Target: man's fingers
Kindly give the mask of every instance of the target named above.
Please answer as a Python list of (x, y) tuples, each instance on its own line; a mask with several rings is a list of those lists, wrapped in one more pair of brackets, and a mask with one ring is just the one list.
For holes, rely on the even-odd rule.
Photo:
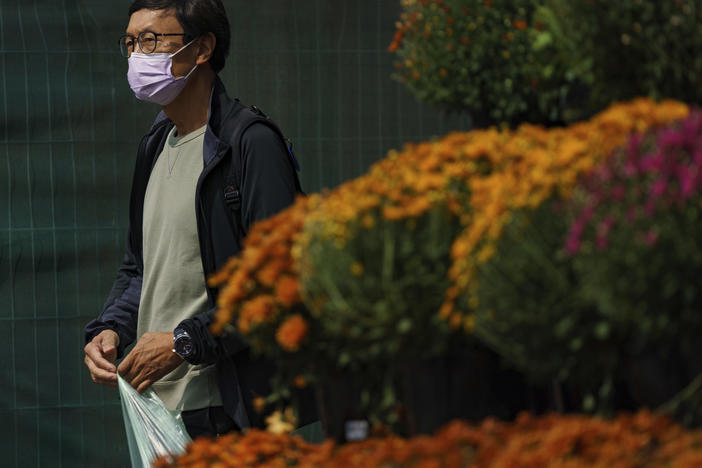
[(90, 357), (86, 356), (85, 358), (85, 362), (91, 374), (93, 381), (99, 384), (116, 385), (117, 379), (117, 374), (113, 372), (110, 372), (99, 367), (95, 363)]
[(151, 385), (152, 384), (151, 380), (147, 379), (138, 384), (138, 387), (135, 387), (138, 393), (142, 393), (148, 389)]
[(123, 377), (132, 387), (140, 393), (147, 388), (150, 383), (149, 377), (143, 372), (134, 372), (132, 377), (129, 378)]
[(108, 371), (97, 366), (93, 360), (86, 356), (85, 362), (90, 372), (95, 378), (105, 380), (116, 380), (116, 373)]
[(106, 359), (113, 363), (116, 361), (117, 355), (117, 335), (113, 333), (106, 333), (101, 335), (100, 345), (102, 352)]
[(118, 368), (117, 371), (128, 383), (132, 380), (132, 369), (133, 355), (134, 354), (130, 353), (123, 359)]
[(116, 368), (114, 364), (110, 362), (104, 357), (100, 348), (96, 344), (92, 342), (86, 345), (84, 349), (86, 356), (90, 358), (93, 362), (96, 365), (100, 368), (112, 372), (116, 372)]
[(96, 383), (113, 387), (117, 387), (117, 369), (115, 365), (117, 354), (117, 346), (119, 342), (119, 338), (115, 331), (109, 330), (104, 330), (99, 334), (89, 343), (84, 347), (85, 357), (84, 361), (90, 372), (92, 380)]
[(113, 363), (116, 361), (117, 355), (117, 348), (113, 345), (115, 344), (105, 344), (103, 341), (102, 348), (102, 353), (109, 362)]

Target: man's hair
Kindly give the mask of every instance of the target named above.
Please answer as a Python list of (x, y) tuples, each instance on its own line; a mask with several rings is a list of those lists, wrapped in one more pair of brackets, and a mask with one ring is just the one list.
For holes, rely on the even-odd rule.
[(216, 44), (209, 62), (215, 73), (219, 72), (224, 66), (230, 47), (230, 27), (224, 6), (220, 0), (134, 0), (129, 9), (129, 18), (135, 12), (142, 9), (155, 10), (173, 10), (178, 21), (183, 28), (185, 34), (184, 41), (186, 43), (209, 32), (213, 33), (216, 39)]

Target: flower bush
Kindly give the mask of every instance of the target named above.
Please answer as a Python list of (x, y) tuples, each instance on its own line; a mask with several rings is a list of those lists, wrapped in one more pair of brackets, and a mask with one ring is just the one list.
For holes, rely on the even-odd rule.
[(471, 324), (476, 320), (473, 311), (480, 305), (477, 290), (479, 282), (478, 269), (494, 256), (505, 226), (513, 219), (513, 214), (525, 209), (534, 209), (550, 198), (569, 198), (580, 176), (590, 171), (619, 147), (625, 144), (630, 133), (666, 124), (686, 116), (689, 111), (685, 104), (669, 101), (657, 104), (648, 99), (640, 99), (625, 103), (616, 104), (588, 121), (561, 128), (545, 129), (530, 125), (523, 125), (515, 131), (506, 130), (499, 132), (492, 130), (470, 132), (471, 138), (463, 148), (463, 157), (469, 160), (484, 160), (491, 170), (481, 175), (465, 177), (471, 196), (463, 220), (465, 228), (452, 245), (453, 263), (449, 272), (454, 286), (448, 289), (440, 314), (449, 317), (462, 313), (464, 323)]
[[(477, 334), (531, 375), (562, 380), (579, 393), (570, 407), (611, 411), (618, 405), (659, 405), (670, 399), (700, 372), (698, 339), (702, 326), (699, 315), (701, 297), (697, 292), (696, 280), (702, 272), (702, 257), (695, 243), (702, 228), (700, 134), (702, 119), (697, 111), (681, 121), (631, 136), (628, 142), (582, 177), (567, 200), (552, 198), (535, 209), (515, 212), (497, 246), (495, 258), (480, 267), (480, 277)], [(688, 422), (699, 421), (699, 405), (683, 415)]]
[(702, 11), (694, 0), (664, 0), (656, 2), (629, 0), (614, 2), (598, 0), (404, 0), (395, 35), (388, 49), (397, 55), (395, 78), (404, 84), (419, 100), (450, 110), (464, 110), (470, 112), (479, 128), (492, 123), (518, 124), (524, 122), (548, 124), (570, 123), (588, 118), (615, 102), (642, 96), (658, 99), (675, 99), (690, 103), (701, 103), (702, 92), (696, 80), (702, 71), (702, 59), (693, 52), (702, 47), (702, 34), (697, 26), (702, 18)]
[[(276, 362), (276, 374), (272, 385), (274, 392), (266, 396), (267, 404), (280, 406), (294, 399), (294, 389), (306, 386), (309, 380), (309, 357), (314, 356), (322, 342), (315, 325), (302, 301), (297, 266), (293, 259), (292, 251), (309, 209), (311, 198), (299, 197), (291, 207), (268, 219), (254, 224), (244, 242), (244, 247), (240, 255), (229, 260), (226, 266), (208, 280), (211, 285), (222, 287), (218, 299), (218, 312), (210, 330), (216, 335), (226, 332), (242, 334), (250, 343), (254, 351)], [(260, 404), (261, 410), (266, 405)]]
[(564, 252), (563, 245), (568, 229), (568, 220), (560, 199), (550, 197), (536, 207), (517, 210), (512, 213), (495, 245), (495, 255), (477, 267), (478, 283), (475, 294), (475, 334), (511, 363), (535, 381), (543, 384), (555, 382), (565, 386), (561, 400), (555, 399), (562, 410), (607, 411), (613, 408), (615, 382), (611, 381), (617, 374), (617, 335), (603, 325), (592, 301), (584, 297), (572, 261)]
[(690, 103), (701, 104), (702, 92), (697, 78), (702, 71), (702, 59), (694, 52), (702, 46), (702, 34), (698, 26), (702, 17), (702, 10), (695, 0), (662, 0), (654, 2), (631, 0), (612, 2), (601, 0), (545, 0), (540, 3), (544, 28), (538, 39), (540, 47), (554, 56), (560, 57), (564, 68), (590, 91), (587, 106), (592, 111), (603, 109), (613, 101), (629, 99), (639, 96), (647, 96), (655, 99), (668, 98)]
[(404, 84), (419, 100), (454, 110), (468, 110), (480, 126), (487, 124), (504, 122), (515, 124), (525, 121), (537, 123), (550, 123), (563, 121), (563, 102), (569, 93), (570, 86), (554, 59), (548, 68), (543, 66), (546, 59), (533, 44), (538, 33), (545, 26), (533, 19), (537, 4), (534, 0), (403, 0), (401, 17), (389, 50), (397, 55), (395, 78)]
[(220, 311), (213, 331), (236, 330), (249, 339), (255, 349), (280, 362), (279, 386), (286, 397), (294, 383), (307, 382), (346, 369), (364, 372), (364, 402), (377, 406), (379, 419), (391, 418), (397, 406), (395, 371), (403, 362), (431, 358), (475, 341), (464, 333), (473, 331), (480, 302), (480, 268), (493, 258), (505, 228), (519, 211), (541, 206), (547, 199), (570, 197), (578, 180), (626, 142), (627, 135), (679, 119), (689, 112), (684, 104), (642, 99), (615, 105), (589, 121), (562, 128), (547, 129), (527, 124), (515, 130), (491, 129), (452, 134), (432, 142), (410, 145), (375, 164), (367, 174), (344, 184), (333, 191), (299, 200), (293, 207), (253, 227), (243, 252), (212, 280), (214, 284), (222, 284)]
[[(338, 281), (332, 275), (313, 285), (316, 270), (345, 257), (345, 271), (373, 245), (379, 245), (383, 228), (375, 225), (379, 208), (384, 221), (403, 221), (410, 227), (430, 225), (421, 217), (442, 207), (459, 218), (461, 226), (451, 247), (452, 264), (448, 272), (451, 283), (445, 291), (445, 299), (438, 314), (456, 328), (472, 329), (474, 318), (470, 313), (471, 295), (476, 289), (476, 266), (490, 259), (495, 251), (495, 244), (512, 212), (529, 207), (535, 207), (554, 195), (569, 196), (581, 175), (589, 171), (619, 146), (623, 145), (631, 132), (665, 124), (688, 115), (687, 106), (674, 102), (657, 103), (642, 99), (616, 105), (587, 122), (564, 128), (547, 129), (525, 124), (515, 131), (490, 129), (451, 134), (435, 142), (407, 146), (403, 152), (394, 154), (373, 166), (367, 175), (346, 184), (329, 194), (310, 212), (306, 228), (309, 232), (300, 238), (308, 273), (302, 267), (303, 287), (318, 291), (319, 297), (306, 293), (306, 300), (313, 309), (336, 306), (322, 293), (323, 286), (352, 289), (344, 298), (359, 296), (362, 301), (372, 291), (382, 286), (380, 274), (383, 256), (370, 255), (364, 265), (366, 273), (360, 276), (341, 272), (343, 279)], [(315, 248), (322, 241), (330, 241), (336, 251), (322, 256), (304, 249)], [(467, 293), (466, 302), (455, 308), (456, 298)], [(418, 249), (423, 245), (417, 238), (413, 245)], [(350, 239), (356, 243), (370, 239), (367, 244), (349, 244)], [(369, 271), (368, 260), (376, 265)], [(425, 286), (430, 290), (436, 290), (431, 283)]]
[(244, 434), (238, 433), (233, 433), (215, 438), (198, 438), (188, 446), (186, 453), (180, 456), (173, 462), (169, 461), (167, 457), (163, 457), (153, 463), (154, 468), (162, 468), (189, 467), (193, 468), (218, 467), (223, 468), (232, 467), (255, 467), (259, 468), (268, 467), (287, 467), (291, 466), (306, 467), (314, 467), (321, 466), (330, 456), (333, 445), (330, 441), (319, 445), (309, 444), (299, 437), (253, 429)]
[(458, 187), (451, 187), (440, 169), (438, 151), (447, 151), (448, 146), (428, 144), (421, 150), (435, 155), (426, 159), (405, 153), (393, 155), (373, 166), (368, 174), (345, 184), (318, 200), (308, 217), (296, 251), (303, 296), (331, 348), (316, 359), (324, 365), (320, 378), (348, 373), (362, 378), (359, 413), (375, 422), (396, 423), (398, 400), (396, 382), (407, 365), (446, 352), (451, 336), (456, 340), (461, 336), (436, 314), (442, 300), (441, 292), (447, 289), (451, 242), (460, 230), (458, 200), (463, 196)]
[(702, 464), (702, 430), (690, 431), (674, 423), (667, 417), (645, 411), (634, 414), (623, 414), (611, 420), (575, 415), (566, 416), (553, 414), (539, 417), (524, 414), (511, 423), (487, 420), (476, 426), (454, 421), (433, 435), (405, 439), (394, 436), (375, 437), (365, 441), (338, 446), (329, 441), (319, 445), (311, 445), (294, 436), (274, 434), (253, 430), (245, 434), (228, 435), (215, 439), (198, 439), (173, 464), (163, 459), (153, 465), (158, 468), (228, 467), (253, 467), (262, 468), (285, 467), (371, 468), (378, 467), (483, 467), (487, 468), (518, 467), (603, 467), (642, 468), (649, 467), (692, 468)]
[[(702, 256), (697, 241), (702, 233), (702, 114), (696, 110), (688, 118), (665, 128), (632, 136), (627, 147), (617, 152), (582, 182), (575, 200), (576, 217), (570, 228), (565, 249), (573, 257), (574, 269), (578, 276), (582, 294), (595, 305), (602, 329), (619, 336), (619, 354), (633, 380), (632, 393), (644, 404), (659, 404), (668, 399), (702, 370), (697, 362), (700, 351), (699, 336), (702, 331), (702, 295), (698, 293), (698, 279), (702, 273)], [(664, 375), (668, 385), (657, 382), (658, 375)]]

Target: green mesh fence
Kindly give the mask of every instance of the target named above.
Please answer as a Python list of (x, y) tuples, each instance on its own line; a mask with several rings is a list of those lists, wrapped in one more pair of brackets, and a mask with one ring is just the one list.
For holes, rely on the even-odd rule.
[[(126, 64), (117, 51), (116, 40), (126, 27), (128, 0), (0, 0), (0, 358), (0, 467), (115, 467), (130, 466), (117, 392), (92, 384), (83, 364), (82, 326), (99, 312), (114, 277), (124, 242), (129, 187), (137, 142), (149, 126), (158, 108), (135, 101), (126, 81)], [(306, 192), (334, 186), (361, 173), (393, 147), (470, 126), (467, 116), (447, 117), (417, 104), (401, 87), (390, 79), (393, 57), (387, 51), (399, 10), (399, 0), (225, 0), (232, 26), (233, 40), (229, 62), (221, 75), (231, 95), (265, 110), (293, 140), (302, 167), (301, 178)]]

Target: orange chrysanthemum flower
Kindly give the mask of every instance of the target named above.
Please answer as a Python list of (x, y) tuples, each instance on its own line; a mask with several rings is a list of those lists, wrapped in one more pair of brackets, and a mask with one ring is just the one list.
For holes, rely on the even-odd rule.
[(259, 295), (244, 304), (239, 315), (238, 324), (238, 328), (242, 333), (247, 334), (251, 331), (252, 327), (268, 320), (272, 318), (275, 312), (275, 307), (274, 298), (269, 295)]
[(284, 276), (280, 278), (275, 286), (275, 296), (277, 301), (282, 305), (286, 307), (290, 307), (301, 301), (300, 292), (299, 280), (292, 276)]
[(308, 324), (300, 314), (295, 314), (288, 318), (281, 324), (276, 333), (276, 340), (282, 348), (288, 351), (293, 352), (298, 350), (308, 331)]
[(291, 427), (280, 414), (272, 420), (280, 433), (267, 432), (253, 429), (245, 433), (229, 434), (216, 439), (202, 438), (195, 440), (174, 463), (163, 457), (153, 465), (158, 468), (192, 468), (209, 466), (275, 468), (285, 466), (335, 468), (357, 467), (374, 468), (393, 466), (408, 468), (459, 467), (476, 466), (490, 468), (525, 466), (585, 468), (595, 466), (639, 467), (644, 468), (666, 466), (682, 468), (699, 467), (702, 460), (702, 431), (685, 429), (664, 416), (644, 411), (631, 415), (621, 415), (612, 420), (582, 415), (547, 415), (539, 417), (523, 414), (511, 423), (488, 419), (474, 426), (460, 421), (452, 422), (431, 436), (421, 436), (405, 439), (392, 435), (383, 435), (359, 442), (337, 445), (330, 441), (320, 444), (309, 444), (298, 437), (286, 433)]

